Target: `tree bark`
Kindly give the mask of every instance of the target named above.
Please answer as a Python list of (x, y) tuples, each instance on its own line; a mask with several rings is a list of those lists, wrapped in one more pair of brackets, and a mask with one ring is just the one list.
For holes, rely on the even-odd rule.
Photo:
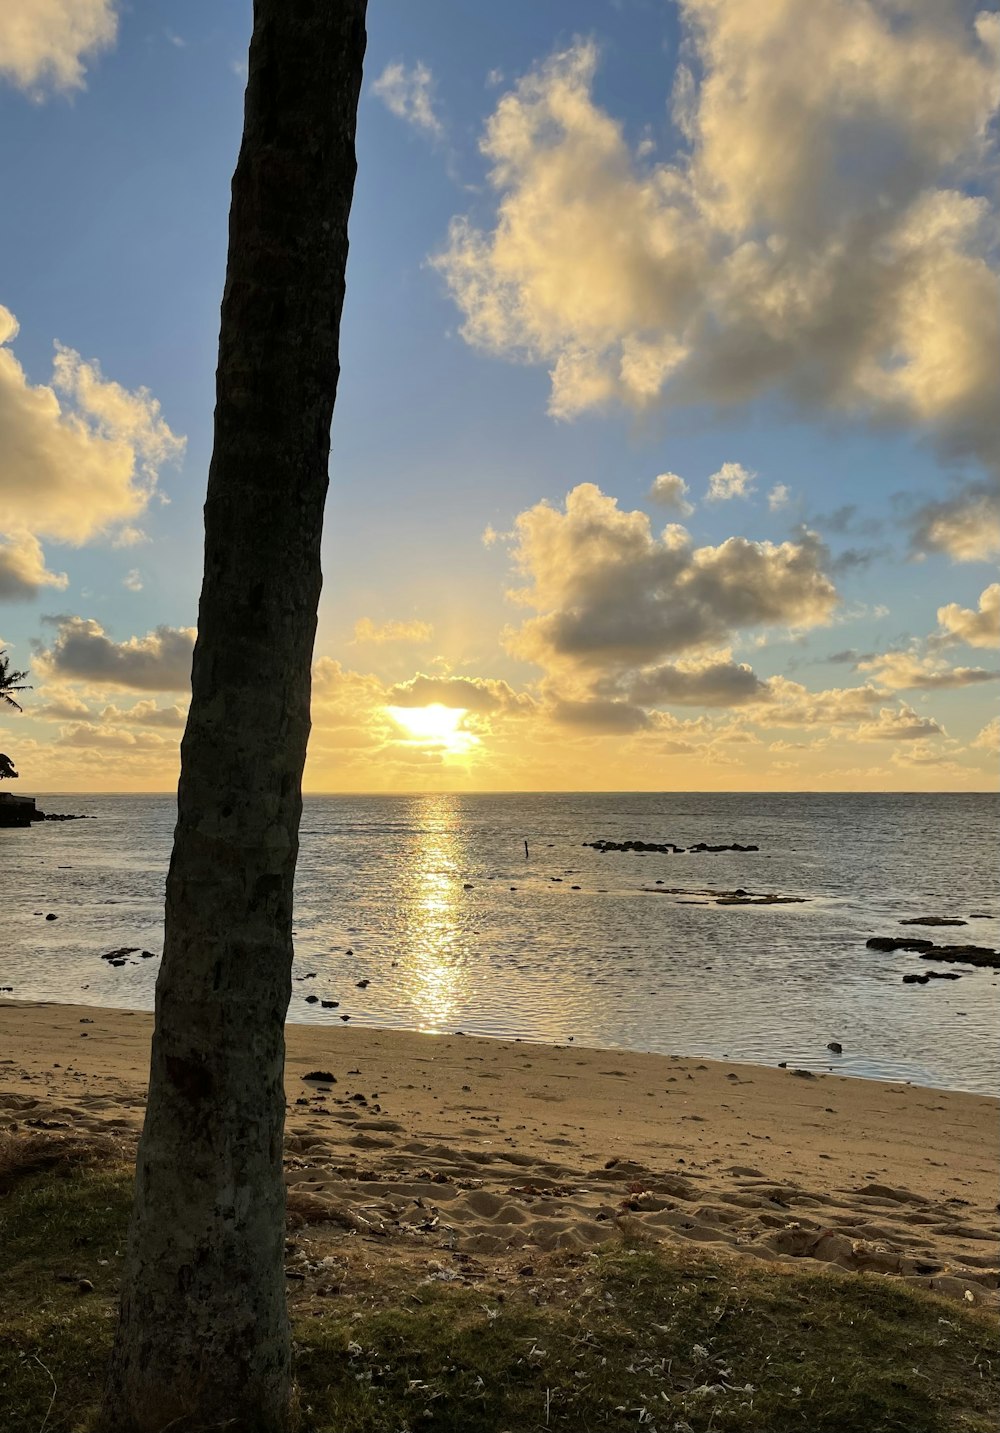
[(321, 583), (320, 548), (348, 244), (347, 228), (355, 175), (355, 125), (365, 43), (365, 0), (255, 0), (243, 141), (232, 185), (227, 276), (222, 302), (214, 444), (205, 510), (205, 567), (192, 676), (192, 703), (182, 744), (177, 823), (167, 883), (163, 961), (158, 981), (148, 1103), (141, 1143), (118, 1326), (103, 1406), (102, 1425), (118, 1433), (182, 1433), (188, 1429), (282, 1430), (289, 1419), (290, 1359), (284, 1272), (284, 1021), (290, 993), (292, 902), (310, 702), (310, 671)]

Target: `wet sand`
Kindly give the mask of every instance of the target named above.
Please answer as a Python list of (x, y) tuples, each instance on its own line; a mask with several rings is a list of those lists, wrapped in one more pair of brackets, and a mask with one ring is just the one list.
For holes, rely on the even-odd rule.
[[(494, 1258), (530, 1258), (533, 1251), (595, 1248), (623, 1222), (671, 1245), (692, 1245), (800, 1266), (876, 1271), (981, 1305), (1000, 1302), (998, 1101), (965, 1093), (704, 1060), (358, 1028), (288, 1025), (286, 1173), (292, 1222), (325, 1220), (351, 1237)], [(151, 1022), (148, 1014), (78, 1006), (0, 1002), (0, 1126), (133, 1138), (142, 1123)], [(303, 1078), (314, 1070), (332, 1074), (335, 1082)]]

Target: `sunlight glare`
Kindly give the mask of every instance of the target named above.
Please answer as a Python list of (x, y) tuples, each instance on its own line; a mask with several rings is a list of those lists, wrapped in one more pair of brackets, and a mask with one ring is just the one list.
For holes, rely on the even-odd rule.
[(436, 703), (425, 707), (406, 707), (390, 706), (385, 709), (390, 717), (412, 742), (441, 747), (450, 754), (459, 754), (470, 750), (479, 744), (479, 738), (462, 728), (461, 724), (467, 709), (446, 707)]

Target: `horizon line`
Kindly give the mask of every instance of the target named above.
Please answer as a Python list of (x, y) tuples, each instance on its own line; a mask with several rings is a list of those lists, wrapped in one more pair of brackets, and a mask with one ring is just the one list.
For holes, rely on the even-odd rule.
[[(602, 795), (709, 796), (729, 795), (736, 796), (763, 795), (830, 796), (877, 795), (892, 796), (913, 795), (925, 796), (1000, 795), (1000, 787), (930, 790), (797, 788), (755, 788), (733, 789), (680, 788), (667, 790), (644, 788), (575, 788), (524, 790), (473, 790), (433, 789), (400, 792), (339, 790), (303, 792), (303, 798), (368, 797), (383, 799), (406, 799), (445, 796), (481, 796), (498, 797)], [(35, 796), (177, 796), (177, 788), (140, 790), (38, 790)]]

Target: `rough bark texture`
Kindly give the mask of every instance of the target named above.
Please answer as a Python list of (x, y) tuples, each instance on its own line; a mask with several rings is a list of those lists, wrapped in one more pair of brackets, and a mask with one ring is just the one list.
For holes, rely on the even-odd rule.
[(120, 1318), (104, 1404), (103, 1425), (120, 1433), (182, 1433), (188, 1429), (279, 1430), (286, 1426), (290, 1386), (284, 1267), (284, 1191), (282, 1175), (284, 1022), (290, 991), (292, 896), (310, 703), (310, 668), (321, 584), (320, 549), (355, 160), (355, 124), (365, 42), (365, 0), (255, 0), (243, 142), (233, 181), (228, 268), (222, 305), (214, 446), (205, 511), (205, 568), (178, 798), (178, 821), (167, 883), (165, 945), (158, 984), (148, 1107), (140, 1149)]

